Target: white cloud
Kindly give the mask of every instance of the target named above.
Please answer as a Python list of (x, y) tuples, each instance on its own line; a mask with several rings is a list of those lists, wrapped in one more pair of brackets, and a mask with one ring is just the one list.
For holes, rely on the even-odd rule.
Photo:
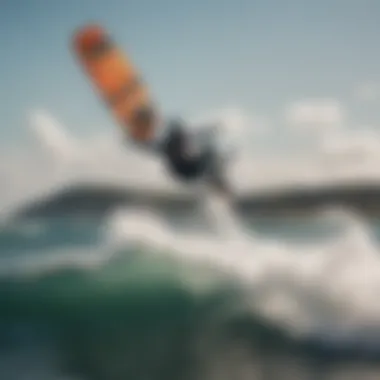
[[(29, 119), (43, 125), (33, 130), (36, 134), (43, 132), (38, 141), (43, 145), (50, 141), (64, 148), (62, 153), (71, 152), (71, 141), (76, 147), (80, 146), (81, 155), (77, 154), (70, 160), (62, 160), (62, 156), (48, 156), (49, 150), (37, 155), (39, 146), (7, 153), (0, 163), (0, 213), (33, 198), (80, 180), (101, 184), (111, 184), (169, 192), (192, 191), (169, 177), (162, 161), (153, 156), (145, 154), (129, 146), (125, 146), (116, 135), (96, 136), (79, 140), (60, 124), (59, 130), (63, 133), (57, 133), (57, 123), (45, 123), (46, 118)], [(316, 135), (310, 134), (318, 149), (305, 152), (304, 146), (292, 148), (291, 154), (282, 151), (261, 155), (261, 149), (240, 149), (231, 167), (230, 177), (234, 188), (238, 191), (304, 184), (315, 185), (345, 178), (358, 178), (378, 180), (380, 178), (378, 169), (380, 145), (380, 134), (373, 128), (352, 132), (334, 126), (342, 123), (343, 111), (340, 103), (333, 100), (304, 101), (291, 104), (287, 110), (288, 121), (294, 124), (335, 125)], [(222, 111), (224, 122), (235, 131), (250, 130), (256, 120), (234, 109)], [(266, 130), (269, 126), (264, 119), (261, 126)], [(65, 149), (67, 141), (70, 147)], [(260, 126), (260, 120), (256, 123)]]
[(352, 154), (366, 156), (366, 157), (371, 156), (376, 157), (376, 160), (380, 158), (379, 151), (380, 153), (380, 132), (374, 127), (363, 127), (360, 129), (336, 133), (327, 135), (321, 144), (321, 148), (325, 153), (340, 154)]
[(290, 125), (298, 127), (304, 127), (316, 129), (334, 126), (339, 126), (342, 124), (344, 117), (344, 110), (342, 105), (337, 99), (329, 98), (323, 98), (321, 99), (307, 99), (295, 102), (288, 106), (285, 111), (285, 116), (286, 122)]
[(246, 138), (253, 135), (255, 136), (265, 134), (268, 130), (268, 122), (265, 118), (253, 117), (242, 110), (238, 107), (227, 107), (223, 109), (212, 110), (205, 114), (191, 119), (190, 123), (197, 127), (203, 128), (204, 126), (213, 125), (218, 125), (220, 129), (223, 133), (228, 134), (229, 138), (235, 139)]
[(258, 137), (262, 137), (266, 135), (270, 129), (270, 123), (266, 118), (253, 115), (245, 112), (241, 108), (229, 106), (224, 108), (211, 110), (205, 114), (194, 117), (189, 121), (194, 128), (199, 129), (207, 129), (208, 126), (216, 126), (217, 131), (214, 141), (219, 148), (227, 152), (237, 152), (241, 155), (242, 151), (252, 148), (252, 144), (256, 141)]
[(369, 102), (373, 101), (377, 99), (379, 95), (379, 88), (377, 84), (369, 82), (367, 82), (358, 86), (356, 90), (356, 97), (361, 101)]

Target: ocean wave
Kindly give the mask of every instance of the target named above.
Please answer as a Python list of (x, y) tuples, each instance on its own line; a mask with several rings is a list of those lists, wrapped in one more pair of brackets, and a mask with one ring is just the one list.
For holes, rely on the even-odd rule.
[(252, 313), (282, 328), (297, 337), (323, 336), (323, 340), (366, 340), (378, 341), (380, 311), (376, 301), (379, 287), (380, 269), (377, 243), (372, 237), (366, 224), (353, 214), (345, 211), (335, 210), (326, 214), (325, 218), (335, 218), (345, 225), (344, 233), (332, 240), (305, 245), (266, 239), (254, 234), (248, 235), (231, 219), (225, 218), (217, 207), (213, 212), (218, 213), (219, 221), (218, 232), (214, 236), (174, 232), (161, 218), (146, 212), (120, 210), (111, 217), (103, 230), (105, 237), (102, 244), (87, 248), (62, 248), (55, 252), (30, 253), (22, 260), (3, 258), (0, 276), (0, 292), (9, 305), (16, 304), (22, 307), (24, 300), (30, 300), (25, 305), (37, 305), (40, 299), (61, 305), (89, 305), (95, 300), (105, 302), (116, 295), (122, 297), (140, 289), (158, 289), (160, 285), (170, 288), (182, 288), (189, 292), (198, 291), (206, 284), (214, 289), (238, 289), (252, 307)]
[[(165, 379), (177, 378), (212, 379), (227, 377), (244, 378), (243, 372), (252, 376), (259, 371), (263, 378), (282, 378), (281, 366), (301, 378), (308, 378), (313, 374), (339, 373), (339, 363), (359, 363), (362, 372), (379, 373), (373, 362), (379, 355), (379, 309), (376, 302), (379, 275), (378, 248), (367, 222), (347, 210), (327, 210), (316, 216), (327, 223), (335, 222), (341, 232), (334, 237), (305, 244), (264, 237), (256, 231), (248, 232), (225, 206), (217, 200), (206, 205), (205, 213), (215, 225), (215, 233), (178, 232), (156, 214), (139, 210), (119, 210), (109, 218), (106, 224), (96, 229), (94, 244), (50, 247), (36, 247), (20, 255), (2, 255), (0, 262), (0, 351), (8, 352), (17, 341), (24, 348), (26, 339), (36, 339), (39, 344), (47, 335), (51, 341), (48, 352), (58, 352), (59, 364), (68, 373), (94, 379), (144, 378)], [(27, 228), (9, 227), (7, 232), (34, 240), (38, 236), (49, 236), (51, 231), (40, 225)], [(69, 228), (62, 222), (54, 227), (69, 240), (72, 234), (88, 239), (87, 232), (93, 227)]]

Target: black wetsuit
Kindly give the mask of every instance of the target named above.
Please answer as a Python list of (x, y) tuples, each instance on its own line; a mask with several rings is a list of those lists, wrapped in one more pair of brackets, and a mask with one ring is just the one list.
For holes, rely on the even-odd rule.
[(190, 182), (204, 178), (211, 182), (221, 190), (225, 190), (226, 186), (225, 182), (217, 165), (215, 151), (208, 143), (196, 152), (190, 152), (189, 145), (191, 143), (190, 138), (186, 129), (180, 122), (174, 121), (169, 126), (169, 131), (166, 137), (161, 144), (161, 150), (164, 154), (167, 165), (173, 176), (183, 181)]
[[(203, 179), (215, 188), (225, 192), (228, 191), (224, 178), (220, 160), (216, 153), (214, 145), (208, 141), (199, 141), (195, 142), (195, 149), (191, 149), (194, 142), (188, 128), (184, 124), (181, 120), (171, 120), (164, 128), (164, 136), (153, 140), (150, 144), (138, 144), (145, 149), (152, 150), (160, 154), (163, 158), (169, 171), (172, 173), (173, 177), (186, 182), (195, 182)], [(137, 116), (140, 118), (139, 122), (151, 123), (151, 111), (143, 109)]]

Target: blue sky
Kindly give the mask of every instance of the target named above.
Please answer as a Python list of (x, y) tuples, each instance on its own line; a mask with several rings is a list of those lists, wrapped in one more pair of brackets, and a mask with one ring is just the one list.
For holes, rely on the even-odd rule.
[(300, 100), (323, 97), (336, 98), (347, 108), (352, 123), (379, 124), (377, 98), (367, 103), (356, 98), (357, 90), (367, 82), (375, 93), (380, 79), (380, 52), (377, 39), (380, 34), (380, 3), (375, 0), (259, 0), (196, 0), (190, 1), (168, 0), (92, 0), (68, 1), (35, 0), (31, 1), (5, 0), (0, 5), (1, 44), (0, 131), (2, 143), (14, 142), (24, 138), (29, 112), (37, 108), (47, 109), (66, 124), (78, 135), (114, 128), (112, 121), (80, 70), (70, 51), (70, 40), (73, 30), (84, 23), (95, 21), (107, 27), (117, 41), (129, 54), (140, 69), (163, 110), (170, 114), (197, 115), (212, 109), (237, 106), (252, 114), (270, 116), (280, 124), (287, 105)]

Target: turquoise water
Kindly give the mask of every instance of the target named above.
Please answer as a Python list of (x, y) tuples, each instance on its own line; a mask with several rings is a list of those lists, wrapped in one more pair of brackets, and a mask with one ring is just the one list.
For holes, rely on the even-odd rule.
[[(312, 293), (302, 281), (285, 274), (291, 264), (277, 264), (280, 253), (263, 266), (265, 256), (261, 240), (275, 244), (284, 258), (317, 250), (316, 257), (323, 257), (323, 247), (330, 247), (331, 255), (342, 256), (344, 248), (334, 246), (338, 238), (347, 228), (342, 224), (323, 219), (252, 220), (246, 223), (255, 241), (238, 252), (233, 249), (229, 252), (231, 264), (218, 262), (218, 238), (208, 238), (215, 247), (186, 245), (182, 251), (194, 249), (194, 261), (182, 252), (180, 231), (168, 230), (175, 242), (162, 247), (143, 239), (116, 239), (109, 226), (97, 221), (58, 219), (4, 226), (0, 233), (1, 270), (0, 277), (0, 371), (2, 379), (147, 379), (336, 379), (340, 378), (365, 379), (380, 374), (379, 354), (377, 348), (377, 320), (368, 318), (357, 311), (355, 322), (364, 321), (351, 337), (349, 326), (338, 339), (333, 335), (341, 317), (335, 299), (327, 291)], [(289, 289), (290, 294), (299, 294), (298, 302), (303, 312), (285, 313), (286, 308), (280, 307), (277, 319), (265, 313), (261, 299), (282, 289)], [(315, 329), (298, 335), (288, 325), (285, 315), (293, 315), (296, 326), (298, 316), (318, 316), (322, 308), (327, 308), (311, 325)], [(380, 235), (378, 220), (361, 227), (368, 234)], [(369, 239), (369, 245), (358, 242), (364, 258), (370, 255), (364, 250), (377, 249)], [(343, 240), (348, 248), (362, 238), (360, 234), (352, 242)], [(202, 247), (209, 256), (207, 260), (202, 260)], [(249, 266), (256, 281), (250, 284)], [(298, 258), (288, 259), (298, 267)], [(342, 289), (339, 302), (347, 296)], [(361, 252), (357, 252), (355, 258), (360, 263)], [(263, 268), (259, 275), (255, 274), (256, 268)], [(352, 255), (347, 252), (347, 260), (353, 260)], [(368, 320), (373, 323), (365, 329)], [(353, 306), (344, 315), (352, 312)], [(322, 288), (322, 277), (318, 277)]]

